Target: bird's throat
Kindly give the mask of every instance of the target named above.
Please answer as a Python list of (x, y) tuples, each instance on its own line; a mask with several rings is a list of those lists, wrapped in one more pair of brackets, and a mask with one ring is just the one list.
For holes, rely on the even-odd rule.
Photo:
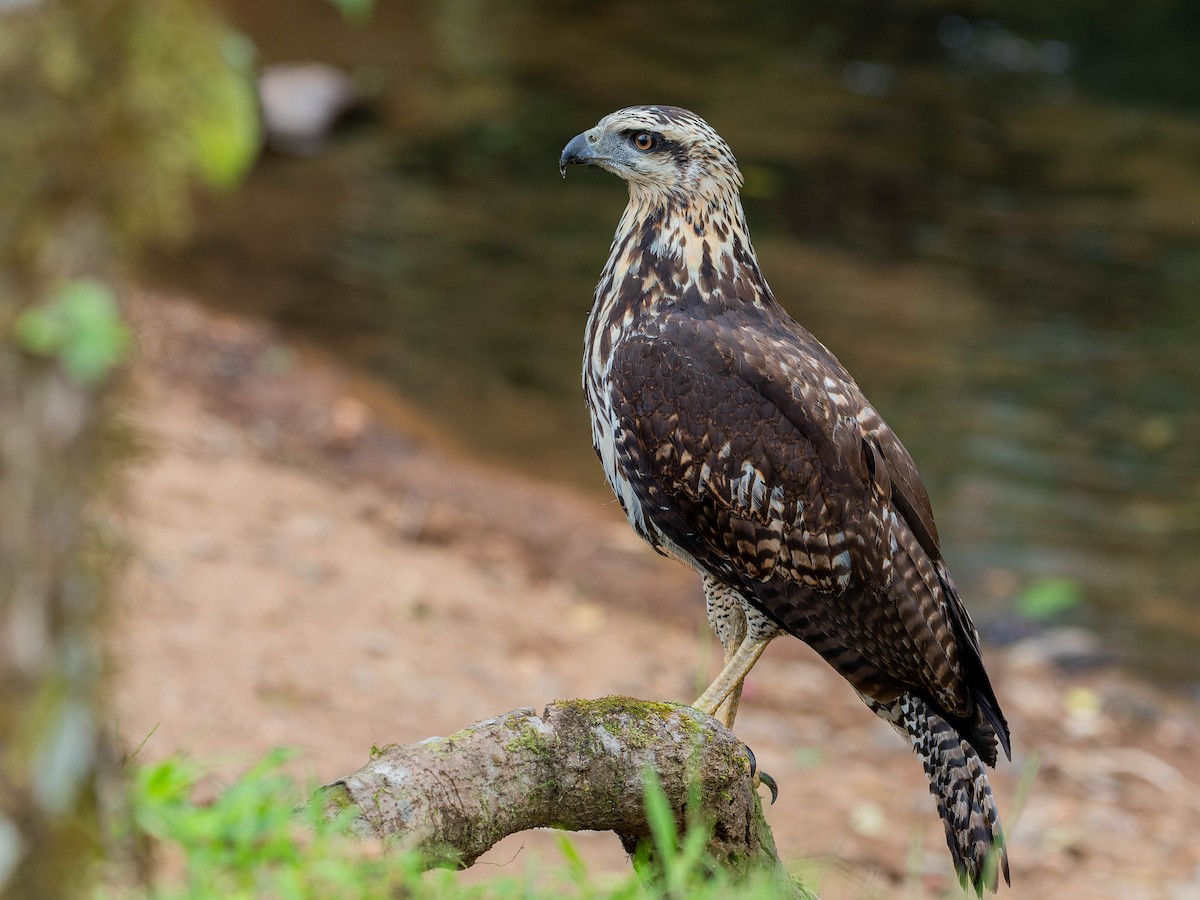
[(606, 272), (612, 279), (611, 284), (638, 284), (647, 304), (678, 303), (684, 300), (727, 306), (738, 303), (760, 304), (770, 293), (754, 260), (742, 207), (738, 196), (698, 195), (685, 204), (680, 198), (631, 190), (630, 201), (618, 227)]

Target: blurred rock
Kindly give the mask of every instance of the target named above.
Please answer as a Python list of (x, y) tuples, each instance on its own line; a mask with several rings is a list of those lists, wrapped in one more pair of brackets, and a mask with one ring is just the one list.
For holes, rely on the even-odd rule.
[(327, 437), (327, 445), (333, 449), (347, 449), (357, 442), (371, 422), (371, 411), (365, 404), (352, 397), (344, 396), (337, 399), (330, 410)]
[(335, 528), (335, 524), (331, 518), (323, 514), (311, 513), (303, 513), (290, 516), (282, 525), (282, 534), (292, 541), (313, 542), (320, 542), (329, 536)]
[(370, 632), (361, 636), (360, 641), (363, 651), (369, 656), (381, 658), (390, 657), (397, 654), (397, 642), (393, 636), (384, 632)]
[(604, 629), (607, 617), (604, 608), (589, 602), (578, 602), (571, 607), (568, 614), (569, 624), (575, 633), (581, 635), (590, 635), (598, 633)]
[(1073, 686), (1066, 691), (1063, 698), (1063, 707), (1065, 715), (1063, 722), (1064, 729), (1069, 735), (1080, 738), (1094, 736), (1100, 733), (1107, 720), (1102, 713), (1101, 699), (1095, 691), (1083, 686)]
[(870, 837), (874, 837), (883, 834), (887, 827), (887, 819), (883, 810), (876, 803), (864, 802), (855, 806), (850, 815), (849, 824), (852, 830), (859, 834)]
[(233, 426), (216, 416), (206, 415), (197, 428), (194, 442), (189, 449), (199, 458), (216, 460), (228, 456), (237, 451), (241, 436)]
[(1051, 629), (1018, 642), (1009, 651), (1010, 662), (1016, 668), (1055, 666), (1063, 669), (1074, 670), (1093, 667), (1113, 662), (1115, 656), (1101, 641), (1095, 633), (1079, 627), (1062, 627)]
[(189, 556), (202, 561), (219, 561), (226, 558), (227, 548), (218, 538), (210, 535), (198, 535), (187, 545), (186, 550)]
[(309, 156), (320, 152), (338, 120), (345, 114), (359, 105), (360, 97), (357, 87), (351, 77), (337, 68), (321, 63), (309, 62), (278, 64), (266, 67), (260, 75), (258, 85), (266, 143), (269, 148), (286, 155)]

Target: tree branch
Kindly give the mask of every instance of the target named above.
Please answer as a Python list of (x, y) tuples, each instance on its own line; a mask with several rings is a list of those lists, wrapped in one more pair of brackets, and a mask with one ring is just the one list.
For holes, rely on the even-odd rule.
[(363, 768), (322, 788), (316, 798), (331, 816), (350, 805), (359, 809), (356, 832), (421, 852), (431, 865), (469, 866), (497, 841), (510, 834), (537, 827), (616, 832), (628, 853), (651, 835), (644, 806), (646, 769), (655, 771), (682, 834), (690, 795), (713, 828), (707, 851), (737, 878), (764, 869), (777, 875), (786, 896), (806, 896), (783, 868), (753, 787), (746, 748), (727, 728), (691, 707), (619, 697), (552, 702), (540, 717), (527, 707), (473, 724), (454, 735), (372, 750), (372, 759)]

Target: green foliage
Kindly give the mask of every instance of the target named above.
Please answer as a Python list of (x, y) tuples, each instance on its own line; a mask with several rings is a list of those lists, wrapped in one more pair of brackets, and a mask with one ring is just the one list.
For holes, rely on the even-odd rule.
[(717, 871), (719, 867), (706, 852), (706, 846), (711, 836), (711, 825), (698, 815), (699, 803), (694, 791), (689, 800), (689, 825), (682, 839), (677, 830), (674, 813), (655, 773), (649, 769), (645, 774), (645, 808), (653, 839), (654, 852), (651, 857), (644, 845), (635, 856), (634, 866), (643, 881), (669, 897), (691, 896), (699, 875), (702, 879)]
[[(686, 815), (686, 827), (681, 835), (677, 826), (676, 815), (655, 773), (648, 769), (645, 775), (645, 809), (652, 840), (639, 846), (633, 858), (634, 873), (603, 886), (588, 872), (584, 861), (568, 838), (560, 837), (560, 847), (566, 863), (565, 873), (572, 888), (570, 895), (583, 898), (603, 898), (607, 900), (723, 900), (775, 900), (783, 895), (774, 875), (761, 871), (738, 883), (706, 850), (712, 835), (712, 824), (701, 816), (698, 785), (689, 793)], [(563, 896), (560, 891), (535, 896)]]
[(1081, 586), (1075, 579), (1067, 577), (1040, 578), (1024, 590), (1016, 599), (1017, 609), (1028, 618), (1040, 621), (1053, 619), (1078, 606), (1083, 598)]
[(346, 20), (357, 23), (365, 22), (369, 18), (374, 7), (374, 0), (329, 0), (333, 5), (338, 8)]
[(161, 142), (145, 147), (159, 171), (171, 178), (176, 189), (186, 186), (187, 176), (197, 175), (211, 187), (228, 189), (236, 186), (256, 157), (260, 142), (258, 107), (253, 71), (255, 48), (248, 38), (226, 27), (206, 7), (191, 0), (163, 0), (143, 6), (131, 27), (130, 48), (140, 58), (139, 78), (131, 80), (128, 89), (147, 117), (154, 116), (160, 127)]
[(254, 84), (252, 67), (255, 49), (249, 39), (238, 33), (227, 33), (218, 44), (225, 65), (213, 64), (211, 77), (205, 81), (199, 93), (203, 101), (196, 103), (195, 112), (187, 123), (197, 172), (206, 183), (215, 188), (232, 189), (238, 185), (255, 157), (261, 141), (258, 114), (258, 102)]
[(179, 757), (128, 769), (129, 796), (128, 839), (152, 846), (155, 857), (182, 860), (183, 878), (161, 876), (155, 884), (135, 889), (110, 884), (96, 893), (95, 900), (205, 900), (217, 897), (274, 900), (317, 897), (404, 897), (413, 900), (472, 900), (479, 898), (546, 900), (567, 896), (596, 900), (719, 900), (767, 900), (778, 896), (777, 885), (765, 878), (738, 885), (704, 853), (710, 832), (695, 821), (680, 836), (669, 802), (655, 778), (646, 779), (646, 809), (653, 836), (653, 853), (641, 853), (637, 871), (606, 876), (591, 873), (569, 837), (561, 836), (562, 869), (499, 876), (481, 884), (464, 884), (453, 871), (424, 871), (419, 857), (398, 852), (381, 857), (350, 835), (349, 826), (358, 812), (352, 807), (329, 821), (317, 804), (300, 806), (308, 793), (280, 768), (293, 755), (275, 750), (208, 803), (195, 799), (202, 781), (202, 768)]
[(259, 144), (258, 110), (250, 64), (253, 48), (219, 21), (209, 5), (195, 0), (92, 0), (36, 4), (26, 14), (6, 17), (0, 31), (0, 203), (0, 271), (14, 267), (41, 277), (45, 266), (55, 269), (64, 252), (48, 253), (46, 249), (67, 245), (69, 258), (78, 259), (82, 243), (86, 258), (121, 258), (147, 241), (180, 234), (189, 224), (191, 186), (196, 178), (218, 188), (234, 185), (255, 158)]
[[(183, 884), (156, 884), (144, 893), (154, 897), (187, 900), (215, 897), (244, 898), (295, 898), (319, 896), (389, 896), (417, 877), (413, 859), (402, 856), (387, 860), (366, 858), (362, 846), (349, 837), (348, 824), (357, 811), (349, 809), (333, 820), (326, 820), (318, 806), (295, 808), (300, 796), (297, 783), (280, 768), (292, 754), (276, 750), (206, 804), (194, 799), (202, 776), (199, 766), (177, 757), (130, 770), (130, 823), (139, 842), (148, 839), (157, 850), (169, 850), (183, 858)], [(142, 891), (116, 893), (120, 897), (142, 896)], [(109, 890), (99, 896), (114, 897)]]
[(130, 343), (130, 336), (122, 321), (112, 290), (105, 283), (92, 279), (79, 279), (61, 283), (44, 303), (25, 309), (14, 322), (14, 334), (19, 345), (27, 351), (38, 355), (59, 357), (68, 373), (77, 381), (85, 385), (92, 385), (102, 380), (112, 367), (121, 361)]

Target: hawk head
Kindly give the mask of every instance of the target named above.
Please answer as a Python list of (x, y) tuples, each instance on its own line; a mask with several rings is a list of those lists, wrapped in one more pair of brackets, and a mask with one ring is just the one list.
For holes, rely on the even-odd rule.
[(565, 176), (567, 166), (572, 164), (595, 165), (614, 173), (630, 184), (631, 191), (664, 199), (736, 193), (742, 184), (742, 177), (733, 154), (726, 142), (702, 118), (687, 110), (670, 106), (637, 106), (620, 110), (603, 117), (595, 127), (576, 136), (565, 147), (560, 158), (560, 172)]

